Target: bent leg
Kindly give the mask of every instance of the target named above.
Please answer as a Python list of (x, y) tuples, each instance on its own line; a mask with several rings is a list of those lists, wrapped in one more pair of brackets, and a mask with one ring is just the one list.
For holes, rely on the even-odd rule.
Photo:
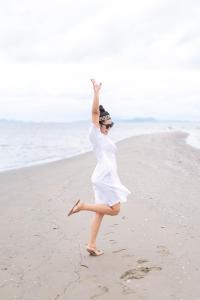
[(120, 203), (118, 203), (112, 206), (109, 206), (105, 204), (95, 204), (85, 203), (81, 203), (79, 207), (81, 211), (82, 210), (93, 211), (102, 214), (104, 214), (113, 216), (118, 214), (120, 210)]

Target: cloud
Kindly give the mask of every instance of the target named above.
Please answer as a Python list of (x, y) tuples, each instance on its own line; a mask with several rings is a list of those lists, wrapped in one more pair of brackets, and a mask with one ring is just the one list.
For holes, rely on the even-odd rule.
[[(199, 19), (200, 5), (197, 0), (177, 2), (170, 0), (160, 1), (156, 0), (150, 1), (145, 0), (137, 1), (126, 0), (122, 1), (68, 1), (60, 0), (56, 2), (40, 0), (25, 2), (21, 0), (17, 2), (1, 2), (0, 7), (0, 81), (1, 113), (0, 118), (10, 113), (10, 108), (14, 107), (13, 117), (20, 118), (57, 120), (63, 116), (63, 110), (70, 108), (66, 113), (72, 118), (89, 118), (90, 109), (92, 98), (92, 90), (90, 78), (94, 77), (98, 80), (104, 82), (100, 99), (117, 117), (121, 112), (122, 107), (127, 107), (123, 113), (124, 117), (128, 117), (134, 113), (139, 115), (148, 114), (170, 118), (176, 116), (182, 118), (188, 111), (188, 118), (197, 118), (195, 107), (198, 102), (200, 89), (199, 85), (200, 47), (200, 40), (199, 35), (200, 23)], [(39, 106), (42, 115), (36, 114)]]

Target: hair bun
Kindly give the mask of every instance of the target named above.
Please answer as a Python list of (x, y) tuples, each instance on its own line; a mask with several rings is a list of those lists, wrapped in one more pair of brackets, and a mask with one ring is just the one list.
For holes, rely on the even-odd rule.
[(99, 105), (99, 108), (100, 112), (105, 112), (105, 110), (103, 106), (101, 105)]

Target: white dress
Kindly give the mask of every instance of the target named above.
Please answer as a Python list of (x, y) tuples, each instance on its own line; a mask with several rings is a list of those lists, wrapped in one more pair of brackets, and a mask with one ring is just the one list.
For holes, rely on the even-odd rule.
[(131, 193), (121, 182), (117, 172), (117, 167), (115, 154), (117, 147), (109, 137), (101, 132), (99, 127), (98, 129), (92, 121), (89, 128), (88, 137), (91, 143), (97, 159), (97, 164), (95, 168), (91, 177), (92, 186), (94, 191), (95, 197), (95, 203), (101, 204), (105, 204), (111, 206), (119, 202), (127, 202), (127, 196)]

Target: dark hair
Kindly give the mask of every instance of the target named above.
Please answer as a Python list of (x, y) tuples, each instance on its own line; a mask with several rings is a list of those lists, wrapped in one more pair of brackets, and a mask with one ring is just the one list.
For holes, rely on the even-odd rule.
[[(99, 105), (100, 117), (107, 116), (105, 115), (110, 115), (104, 108), (102, 105)], [(104, 123), (102, 119), (101, 121), (98, 122), (102, 124)]]

